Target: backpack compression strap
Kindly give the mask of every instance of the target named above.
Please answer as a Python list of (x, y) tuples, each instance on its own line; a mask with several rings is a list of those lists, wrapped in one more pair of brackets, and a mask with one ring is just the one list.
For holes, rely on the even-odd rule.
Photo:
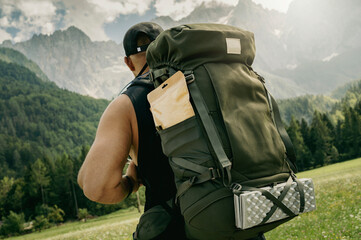
[(177, 187), (176, 202), (177, 203), (178, 202), (178, 198), (182, 196), (189, 188), (197, 184), (198, 184), (211, 180), (222, 177), (218, 170), (219, 169), (210, 168), (206, 167), (193, 163), (189, 161), (184, 161), (184, 159), (180, 158), (169, 158), (172, 163), (177, 165), (184, 169), (190, 170), (199, 174), (197, 175), (192, 177), (188, 180), (184, 182)]
[(191, 83), (188, 86), (190, 94), (193, 100), (195, 106), (198, 112), (204, 127), (209, 140), (215, 154), (221, 166), (226, 172), (228, 183), (223, 182), (225, 186), (230, 185), (232, 181), (231, 176), (231, 169), (232, 163), (228, 158), (224, 150), (219, 136), (216, 129), (213, 119), (209, 116), (209, 112), (203, 98), (197, 85), (193, 74), (191, 74), (186, 76), (187, 81)]

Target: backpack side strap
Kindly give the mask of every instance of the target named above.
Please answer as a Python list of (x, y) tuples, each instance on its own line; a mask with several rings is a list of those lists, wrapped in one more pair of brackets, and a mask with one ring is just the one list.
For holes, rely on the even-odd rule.
[(297, 184), (297, 189), (300, 195), (300, 208), (299, 212), (302, 213), (304, 212), (305, 206), (305, 197), (304, 186), (302, 182), (293, 174), (295, 173), (292, 173), (292, 177), (293, 179)]
[(200, 91), (194, 79), (191, 79), (188, 86), (190, 94), (193, 100), (196, 110), (197, 110), (211, 145), (218, 161), (222, 169), (226, 171), (222, 176), (227, 175), (228, 183), (223, 182), (226, 187), (232, 183), (231, 177), (231, 172), (230, 172), (232, 165), (231, 161), (228, 158), (224, 150), (219, 136), (216, 129), (213, 119), (209, 116), (209, 112)]

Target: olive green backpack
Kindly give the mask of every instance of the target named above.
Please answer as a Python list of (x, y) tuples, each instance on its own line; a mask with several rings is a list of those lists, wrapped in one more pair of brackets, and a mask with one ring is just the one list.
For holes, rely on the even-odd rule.
[[(186, 235), (190, 239), (249, 239), (272, 229), (304, 211), (304, 192), (302, 184), (293, 173), (297, 172), (292, 144), (282, 124), (276, 103), (266, 89), (263, 78), (251, 68), (255, 55), (255, 45), (253, 33), (231, 26), (216, 24), (189, 24), (169, 29), (160, 34), (148, 48), (146, 56), (150, 70), (151, 80), (158, 86), (179, 70), (185, 75), (195, 116), (164, 130), (159, 130), (164, 153), (169, 157), (170, 164), (174, 172), (177, 189), (176, 201), (184, 218)], [(262, 222), (251, 228), (243, 229), (235, 226), (235, 194), (258, 191), (266, 199), (271, 200), (274, 206), (265, 215)], [(299, 211), (290, 211), (281, 201), (291, 185), (294, 183), (300, 205)], [(261, 188), (286, 182), (287, 188), (278, 198)], [(288, 216), (278, 221), (268, 222), (277, 207)]]

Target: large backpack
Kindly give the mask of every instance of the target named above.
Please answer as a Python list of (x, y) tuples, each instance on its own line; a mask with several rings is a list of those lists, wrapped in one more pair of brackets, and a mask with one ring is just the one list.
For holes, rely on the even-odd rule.
[[(151, 79), (157, 87), (179, 70), (185, 75), (191, 99), (196, 115), (169, 128), (159, 130), (164, 153), (169, 157), (170, 164), (173, 170), (178, 191), (176, 201), (185, 220), (185, 231), (189, 239), (248, 239), (270, 230), (299, 214), (305, 210), (305, 188), (293, 173), (297, 172), (292, 144), (282, 125), (277, 106), (264, 84), (264, 79), (251, 68), (255, 55), (255, 46), (253, 33), (231, 26), (216, 24), (190, 24), (169, 29), (160, 34), (147, 50), (147, 62), (150, 68)], [(252, 207), (258, 210), (263, 207), (268, 210), (261, 214), (255, 213), (254, 227), (242, 229), (235, 225), (235, 200), (239, 194), (257, 192), (256, 198), (264, 205)], [(282, 202), (290, 188), (294, 190), (294, 198), (299, 205), (295, 211)], [(278, 195), (265, 190), (280, 183), (284, 184)], [(287, 216), (281, 219), (272, 220), (276, 211)], [(267, 206), (263, 204), (266, 200), (273, 204)], [(312, 186), (306, 186), (308, 191), (313, 191)]]

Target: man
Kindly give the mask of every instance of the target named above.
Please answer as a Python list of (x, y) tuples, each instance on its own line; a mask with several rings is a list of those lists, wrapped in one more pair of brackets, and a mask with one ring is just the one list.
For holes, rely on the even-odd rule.
[[(145, 22), (137, 24), (130, 28), (125, 35), (123, 42), (126, 55), (123, 59), (136, 78), (131, 83), (125, 92), (111, 102), (101, 117), (94, 142), (79, 172), (78, 182), (87, 197), (94, 201), (107, 204), (117, 203), (123, 200), (133, 192), (137, 191), (140, 185), (144, 184), (146, 188), (146, 198), (145, 211), (159, 204), (163, 204), (174, 196), (176, 192), (173, 175), (166, 156), (162, 152), (159, 136), (157, 136), (146, 95), (155, 88), (148, 77), (148, 71), (145, 52), (149, 44), (163, 31), (161, 27), (154, 23)], [(123, 169), (130, 154), (132, 159), (125, 175), (123, 175)]]

